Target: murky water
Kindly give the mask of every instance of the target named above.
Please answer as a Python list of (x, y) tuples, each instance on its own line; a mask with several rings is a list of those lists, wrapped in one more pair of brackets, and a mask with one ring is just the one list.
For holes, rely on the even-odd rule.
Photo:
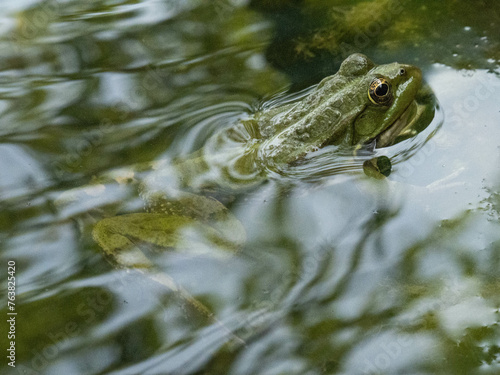
[[(500, 172), (499, 40), (500, 8), (496, 1), (441, 2), (341, 1), (277, 2), (255, 1), (92, 1), (12, 1), (4, 7), (0, 29), (0, 165), (1, 313), (8, 320), (8, 261), (16, 262), (15, 339), (9, 340), (5, 322), (0, 341), (5, 352), (15, 340), (15, 369), (4, 355), (0, 373), (4, 374), (500, 374)], [(92, 227), (101, 216), (142, 211), (143, 203), (134, 189), (82, 190), (106, 172), (143, 162), (184, 156), (199, 148), (211, 133), (285, 97), (279, 95), (292, 86), (297, 91), (336, 71), (345, 54), (353, 49), (368, 54), (376, 63), (399, 61), (418, 65), (438, 98), (440, 119), (419, 137), (378, 152), (392, 156), (395, 170), (387, 180), (368, 179), (357, 165), (330, 171), (328, 150), (295, 167), (288, 176), (272, 175), (269, 181), (235, 196), (227, 204), (247, 231), (247, 241), (238, 254), (230, 258), (162, 252), (154, 257), (154, 262), (214, 313), (219, 324), (197, 313), (178, 296), (139, 273), (113, 268), (92, 238)], [(86, 191), (86, 198), (67, 203), (68, 191)]]

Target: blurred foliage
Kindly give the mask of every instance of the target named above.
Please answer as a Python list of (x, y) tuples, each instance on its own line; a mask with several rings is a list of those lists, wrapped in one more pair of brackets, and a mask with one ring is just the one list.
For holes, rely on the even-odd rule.
[[(0, 74), (0, 258), (17, 260), (19, 318), (16, 359), (26, 368), (55, 355), (43, 368), (71, 373), (160, 373), (168, 365), (179, 373), (206, 374), (291, 373), (303, 374), (364, 373), (411, 373), (498, 374), (499, 363), (500, 184), (484, 171), (484, 181), (442, 173), (434, 186), (410, 186), (390, 180), (371, 182), (369, 189), (353, 176), (307, 184), (285, 180), (279, 190), (271, 181), (231, 206), (247, 227), (250, 239), (242, 254), (226, 264), (174, 255), (163, 266), (173, 272), (248, 342), (246, 347), (231, 347), (203, 321), (193, 321), (169, 294), (129, 278), (119, 293), (113, 289), (112, 269), (102, 258), (90, 236), (95, 210), (113, 206), (140, 209), (136, 191), (102, 202), (97, 196), (65, 210), (54, 203), (62, 193), (85, 186), (104, 171), (145, 161), (189, 153), (218, 127), (225, 126), (259, 107), (261, 102), (289, 85), (303, 87), (335, 72), (345, 55), (359, 50), (378, 63), (398, 61), (417, 64), (425, 70), (434, 62), (456, 69), (498, 69), (500, 20), (498, 0), (393, 1), (253, 0), (249, 3), (226, 0), (185, 0), (173, 1), (105, 0), (86, 2), (48, 0), (21, 4), (10, 2), (2, 15)], [(483, 127), (465, 118), (478, 136), (463, 140), (468, 147), (436, 147), (433, 158), (428, 154), (417, 170), (444, 169), (443, 155), (452, 155), (457, 164), (450, 173), (476, 169), (499, 155), (482, 154), (486, 139), (493, 144), (498, 115)], [(394, 343), (403, 343), (390, 359), (402, 367), (372, 368)], [(447, 102), (466, 100), (470, 90), (445, 80), (442, 92), (459, 93)], [(478, 200), (452, 199), (459, 189), (469, 190)], [(448, 129), (446, 122), (440, 131), (464, 139), (463, 129)], [(480, 105), (495, 107), (494, 99)], [(477, 152), (482, 162), (470, 157)], [(102, 303), (87, 302), (100, 297)]]
[(392, 0), (353, 1), (347, 0), (327, 1), (323, 0), (283, 1), (278, 3), (256, 0), (252, 0), (252, 6), (267, 15), (275, 25), (273, 40), (267, 50), (267, 59), (277, 68), (287, 73), (298, 88), (310, 84), (336, 71), (343, 60), (352, 52), (362, 52), (378, 63), (397, 61), (423, 66), (434, 63), (440, 63), (459, 69), (496, 68), (500, 60), (500, 41), (497, 30), (500, 22), (500, 4), (494, 0), (423, 2), (415, 0), (396, 1)]

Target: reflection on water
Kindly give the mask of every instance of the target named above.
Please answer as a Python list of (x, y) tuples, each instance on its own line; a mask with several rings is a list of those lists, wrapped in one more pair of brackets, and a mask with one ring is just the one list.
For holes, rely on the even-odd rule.
[[(267, 58), (276, 68), (288, 72), (295, 87), (303, 87), (304, 82), (310, 83), (336, 71), (342, 61), (353, 52), (363, 52), (379, 63), (402, 61), (424, 67), (433, 63), (442, 63), (457, 69), (494, 69), (500, 59), (497, 28), (500, 17), (496, 0), (481, 0), (465, 1), (446, 0), (436, 3), (413, 0), (398, 1), (394, 0), (360, 1), (344, 0), (333, 2), (317, 0), (310, 0), (307, 5), (299, 6), (295, 1), (281, 1), (251, 0), (251, 6), (276, 23), (272, 41), (266, 51)], [(290, 24), (298, 25), (291, 29)]]
[[(498, 44), (491, 32), (497, 24), (499, 11), (496, 1), (425, 3), (407, 2), (400, 18), (388, 30), (407, 30), (409, 34), (380, 34), (366, 52), (377, 62), (397, 60), (418, 64), (441, 104), (437, 121), (417, 137), (379, 151), (393, 157), (394, 173), (385, 181), (370, 180), (349, 163), (342, 174), (330, 174), (332, 149), (326, 149), (292, 168), (289, 176), (272, 175), (270, 181), (228, 200), (228, 207), (245, 227), (248, 240), (237, 255), (224, 260), (207, 254), (156, 253), (154, 262), (213, 312), (224, 328), (197, 313), (178, 296), (140, 274), (111, 267), (90, 235), (95, 222), (103, 216), (143, 210), (135, 187), (102, 191), (99, 178), (113, 170), (163, 158), (170, 160), (198, 149), (211, 134), (256, 110), (297, 96), (274, 95), (283, 91), (289, 79), (266, 62), (270, 40), (278, 40), (293, 18), (276, 2), (270, 20), (254, 10), (265, 7), (228, 1), (100, 1), (87, 4), (55, 0), (35, 3), (26, 1), (6, 4), (0, 29), (0, 162), (3, 172), (0, 181), (0, 257), (5, 270), (8, 259), (16, 261), (16, 369), (2, 363), (1, 373), (136, 374), (399, 374), (406, 373), (495, 374), (500, 372), (499, 225), (500, 208), (498, 74)], [(360, 21), (350, 7), (361, 2), (345, 1), (333, 10), (327, 2), (309, 2), (312, 8), (291, 7), (306, 15), (327, 9), (334, 18), (347, 13), (350, 24)], [(299, 88), (330, 72), (311, 56), (291, 81)], [(476, 71), (458, 71), (454, 53), (466, 56)], [(318, 31), (305, 20), (297, 28), (313, 30), (292, 41), (305, 42)], [(411, 11), (433, 13), (432, 18), (411, 17)], [(419, 43), (407, 48), (408, 35), (417, 35)], [(315, 169), (310, 180), (294, 178)], [(245, 346), (231, 338), (227, 329), (246, 342)], [(465, 42), (479, 37), (479, 47)], [(7, 302), (3, 297), (2, 313), (6, 316)], [(284, 57), (291, 52), (274, 51)], [(2, 337), (3, 348), (11, 345)]]

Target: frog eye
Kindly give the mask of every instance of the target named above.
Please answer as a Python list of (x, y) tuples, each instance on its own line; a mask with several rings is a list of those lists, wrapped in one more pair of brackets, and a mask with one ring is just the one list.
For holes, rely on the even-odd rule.
[(371, 83), (368, 91), (368, 95), (371, 102), (375, 104), (382, 105), (387, 105), (391, 102), (392, 98), (391, 87), (387, 80), (383, 78), (375, 78)]

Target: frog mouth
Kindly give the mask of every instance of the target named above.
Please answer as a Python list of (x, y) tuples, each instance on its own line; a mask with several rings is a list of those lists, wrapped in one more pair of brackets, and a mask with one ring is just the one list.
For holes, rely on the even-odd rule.
[(375, 138), (377, 148), (387, 147), (400, 142), (405, 139), (412, 137), (419, 133), (423, 129), (419, 129), (419, 123), (427, 109), (427, 105), (419, 103), (415, 100), (409, 104), (398, 118), (387, 128)]
[(381, 132), (378, 136), (374, 138), (375, 143), (375, 147), (380, 148), (390, 146), (412, 137), (423, 131), (432, 121), (435, 116), (438, 105), (437, 100), (432, 90), (428, 84), (424, 84), (418, 91), (413, 99), (394, 122)]

